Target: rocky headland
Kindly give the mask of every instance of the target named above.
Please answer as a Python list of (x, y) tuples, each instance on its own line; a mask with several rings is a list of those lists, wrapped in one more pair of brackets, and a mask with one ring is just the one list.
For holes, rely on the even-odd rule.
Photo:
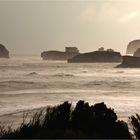
[(138, 57), (140, 57), (140, 48), (139, 48), (134, 52), (133, 56)]
[(0, 45), (0, 58), (9, 58), (10, 56), (9, 57), (9, 52), (5, 46), (1, 44)]

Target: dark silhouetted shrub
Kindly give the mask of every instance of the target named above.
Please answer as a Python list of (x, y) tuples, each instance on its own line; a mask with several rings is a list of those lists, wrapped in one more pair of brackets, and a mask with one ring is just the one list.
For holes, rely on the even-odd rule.
[(131, 138), (128, 128), (127, 124), (125, 122), (117, 120), (117, 116), (115, 112), (112, 109), (108, 108), (107, 107), (104, 103), (100, 103), (96, 104), (93, 106), (89, 106), (89, 104), (84, 102), (85, 101), (79, 101), (76, 106), (72, 113), (72, 120), (73, 128), (79, 131), (80, 130), (88, 136), (90, 137), (88, 138)]
[(131, 115), (130, 120), (134, 133), (135, 137), (138, 139), (140, 139), (140, 115), (136, 114), (136, 116), (132, 116)]
[(19, 128), (14, 131), (13, 132), (10, 128), (8, 132), (4, 129), (1, 129), (1, 133), (0, 134), (1, 138), (54, 138), (60, 138), (58, 139), (67, 138), (74, 138), (79, 139), (77, 138), (82, 138), (109, 139), (130, 139), (131, 137), (126, 123), (117, 119), (117, 116), (113, 109), (107, 108), (107, 107), (104, 103), (100, 103), (93, 105), (90, 106), (89, 103), (83, 101), (79, 101), (73, 109), (71, 104), (67, 102), (64, 102), (63, 104), (53, 107), (48, 107), (45, 112), (41, 111), (40, 113), (36, 113), (29, 123), (27, 123), (23, 122)]

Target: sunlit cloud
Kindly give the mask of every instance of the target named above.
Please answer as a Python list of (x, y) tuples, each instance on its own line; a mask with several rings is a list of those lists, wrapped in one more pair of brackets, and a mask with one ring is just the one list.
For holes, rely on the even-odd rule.
[(91, 6), (90, 6), (86, 8), (81, 14), (79, 18), (82, 22), (93, 22), (97, 15), (96, 8), (97, 7)]
[(122, 17), (120, 20), (121, 23), (129, 22), (130, 21), (137, 17), (139, 14), (139, 12), (138, 11), (134, 11)]
[(81, 22), (89, 23), (90, 22), (101, 22), (112, 21), (116, 21), (119, 17), (119, 13), (118, 9), (113, 6), (112, 7), (112, 3), (103, 3), (105, 4), (101, 4), (100, 6), (95, 5), (93, 6), (89, 6), (85, 8), (86, 9), (82, 11), (80, 17), (79, 15), (79, 19), (81, 20)]
[(140, 16), (139, 11), (139, 9), (140, 3), (137, 4), (132, 2), (133, 3), (128, 3), (124, 2), (120, 3), (114, 2), (102, 2), (104, 3), (99, 3), (97, 6), (97, 3), (93, 3), (93, 5), (90, 5), (86, 6), (84, 10), (82, 11), (80, 16), (79, 17), (80, 21), (83, 22), (87, 23), (96, 22), (108, 22), (121, 23), (125, 23), (131, 21), (133, 21), (133, 19), (139, 16)]

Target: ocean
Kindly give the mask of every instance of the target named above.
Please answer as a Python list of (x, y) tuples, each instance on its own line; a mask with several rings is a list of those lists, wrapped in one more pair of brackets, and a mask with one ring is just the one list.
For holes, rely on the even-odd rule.
[(130, 68), (114, 68), (119, 63), (70, 63), (59, 61), (44, 61), (38, 56), (18, 56), (14, 57), (11, 57), (11, 59), (0, 59), (0, 116), (39, 108), (44, 107), (50, 105), (55, 105), (68, 101), (73, 103), (73, 106), (79, 100), (84, 100), (92, 104), (103, 102), (109, 107), (113, 108), (117, 114), (120, 119), (126, 120), (132, 115), (136, 113), (140, 113), (140, 69)]

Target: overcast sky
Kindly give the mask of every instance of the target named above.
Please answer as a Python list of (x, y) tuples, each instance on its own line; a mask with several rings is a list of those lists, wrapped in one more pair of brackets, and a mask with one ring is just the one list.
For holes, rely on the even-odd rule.
[(121, 52), (123, 54), (125, 53), (127, 45), (130, 41), (136, 39), (140, 39), (140, 0), (94, 0), (90, 1), (84, 0), (67, 0), (59, 1), (61, 0), (41, 1), (42, 0), (35, 1), (21, 0), (17, 1), (9, 0), (0, 0), (0, 43), (4, 45), (9, 49), (11, 54), (38, 54), (45, 50), (59, 50), (63, 51), (65, 46), (77, 46), (81, 52), (86, 52), (93, 51), (100, 47), (111, 48)]

